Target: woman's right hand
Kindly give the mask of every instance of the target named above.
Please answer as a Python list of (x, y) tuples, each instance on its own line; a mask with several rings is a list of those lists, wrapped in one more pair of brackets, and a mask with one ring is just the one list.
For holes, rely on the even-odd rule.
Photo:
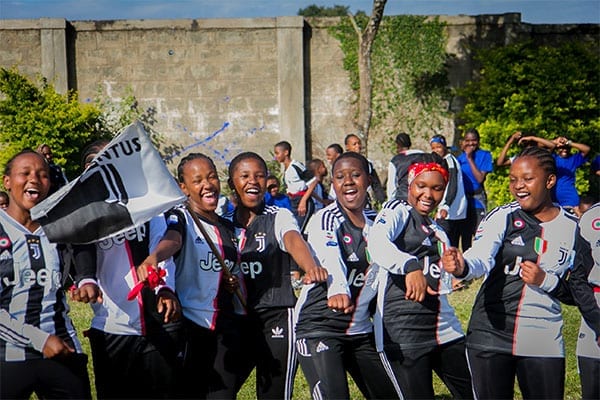
[(405, 279), (406, 286), (406, 290), (405, 299), (417, 302), (422, 302), (425, 298), (427, 291), (427, 282), (422, 270), (419, 269), (408, 273)]
[(465, 262), (461, 252), (457, 248), (453, 247), (450, 247), (444, 251), (441, 259), (443, 268), (449, 273), (455, 276), (461, 276), (464, 271)]

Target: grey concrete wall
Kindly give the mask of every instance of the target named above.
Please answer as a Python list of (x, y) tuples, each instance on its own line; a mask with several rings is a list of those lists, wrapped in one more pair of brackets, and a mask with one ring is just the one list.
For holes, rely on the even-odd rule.
[[(313, 157), (324, 158), (324, 150), (329, 144), (342, 141), (347, 133), (354, 131), (354, 97), (347, 74), (343, 67), (343, 55), (338, 42), (326, 30), (338, 20), (334, 18), (304, 20), (301, 16), (253, 19), (75, 21), (56, 19), (22, 20), (0, 20), (0, 67), (16, 67), (28, 76), (35, 77), (40, 74), (53, 81), (58, 90), (77, 89), (81, 102), (92, 102), (99, 94), (117, 100), (128, 94), (129, 88), (144, 109), (152, 107), (156, 112), (157, 122), (155, 128), (173, 142), (185, 147), (187, 151), (201, 151), (212, 157), (221, 168), (239, 151), (250, 150), (270, 159), (274, 142), (287, 139), (293, 146), (293, 156), (301, 160)], [(599, 25), (533, 25), (521, 23), (519, 14), (474, 16), (439, 16), (447, 25), (450, 84), (459, 87), (472, 78), (476, 67), (472, 57), (472, 49), (510, 42), (524, 38), (550, 43), (566, 40), (599, 40)], [(382, 146), (388, 133), (383, 129), (372, 133), (368, 153), (382, 176), (391, 154)], [(441, 123), (450, 139), (454, 128), (454, 121), (450, 119)], [(455, 111), (462, 107), (460, 99), (454, 99), (449, 107)], [(415, 147), (427, 146), (417, 140)]]

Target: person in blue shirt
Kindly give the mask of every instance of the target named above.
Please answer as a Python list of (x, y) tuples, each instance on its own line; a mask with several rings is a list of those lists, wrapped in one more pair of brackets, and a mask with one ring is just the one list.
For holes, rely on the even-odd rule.
[(480, 136), (478, 132), (475, 128), (470, 128), (466, 132), (461, 143), (463, 153), (459, 155), (458, 160), (463, 177), (463, 181), (465, 192), (467, 199), (467, 215), (465, 219), (459, 222), (459, 226), (461, 246), (464, 251), (471, 247), (472, 239), (479, 224), (486, 214), (487, 199), (485, 191), (484, 184), (487, 174), (493, 171), (492, 156), (491, 152), (479, 148)]
[(274, 175), (269, 175), (267, 178), (267, 190), (265, 194), (265, 203), (268, 205), (272, 205), (277, 206), (281, 208), (286, 208), (292, 211), (292, 206), (288, 196), (280, 192), (280, 184), (278, 178)]

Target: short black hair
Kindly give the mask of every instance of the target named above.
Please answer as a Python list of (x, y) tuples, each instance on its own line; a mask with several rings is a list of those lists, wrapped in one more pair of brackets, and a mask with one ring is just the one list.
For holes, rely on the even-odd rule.
[(287, 141), (281, 141), (277, 143), (276, 143), (274, 147), (279, 147), (283, 149), (288, 151), (288, 155), (290, 155), (291, 157), (292, 148), (291, 144)]
[(522, 157), (532, 157), (537, 159), (541, 168), (545, 170), (549, 174), (557, 175), (557, 169), (555, 160), (550, 151), (544, 148), (533, 146), (524, 148), (517, 156), (516, 160)]
[(347, 158), (353, 158), (359, 161), (366, 174), (369, 175), (370, 169), (368, 160), (362, 155), (358, 153), (354, 152), (345, 152), (342, 154), (333, 162), (332, 167), (332, 174), (334, 170), (337, 163)]
[(193, 160), (198, 159), (206, 160), (210, 164), (211, 168), (217, 171), (217, 169), (212, 159), (206, 155), (202, 153), (191, 153), (186, 156), (180, 160), (177, 169), (177, 177), (179, 182), (182, 183), (184, 182), (183, 176), (183, 172), (185, 164)]
[(327, 149), (331, 149), (335, 151), (336, 153), (341, 154), (343, 153), (343, 148), (337, 143), (333, 143), (328, 146)]

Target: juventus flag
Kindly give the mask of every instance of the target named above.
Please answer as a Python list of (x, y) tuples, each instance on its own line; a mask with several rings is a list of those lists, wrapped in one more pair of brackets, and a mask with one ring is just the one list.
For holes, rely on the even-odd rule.
[(49, 240), (53, 242), (81, 244), (98, 241), (125, 231), (144, 222), (178, 204), (182, 203), (186, 198), (151, 142), (141, 123), (137, 122), (128, 126), (105, 147), (94, 159), (87, 169), (77, 178), (31, 209), (32, 218), (40, 222)]

